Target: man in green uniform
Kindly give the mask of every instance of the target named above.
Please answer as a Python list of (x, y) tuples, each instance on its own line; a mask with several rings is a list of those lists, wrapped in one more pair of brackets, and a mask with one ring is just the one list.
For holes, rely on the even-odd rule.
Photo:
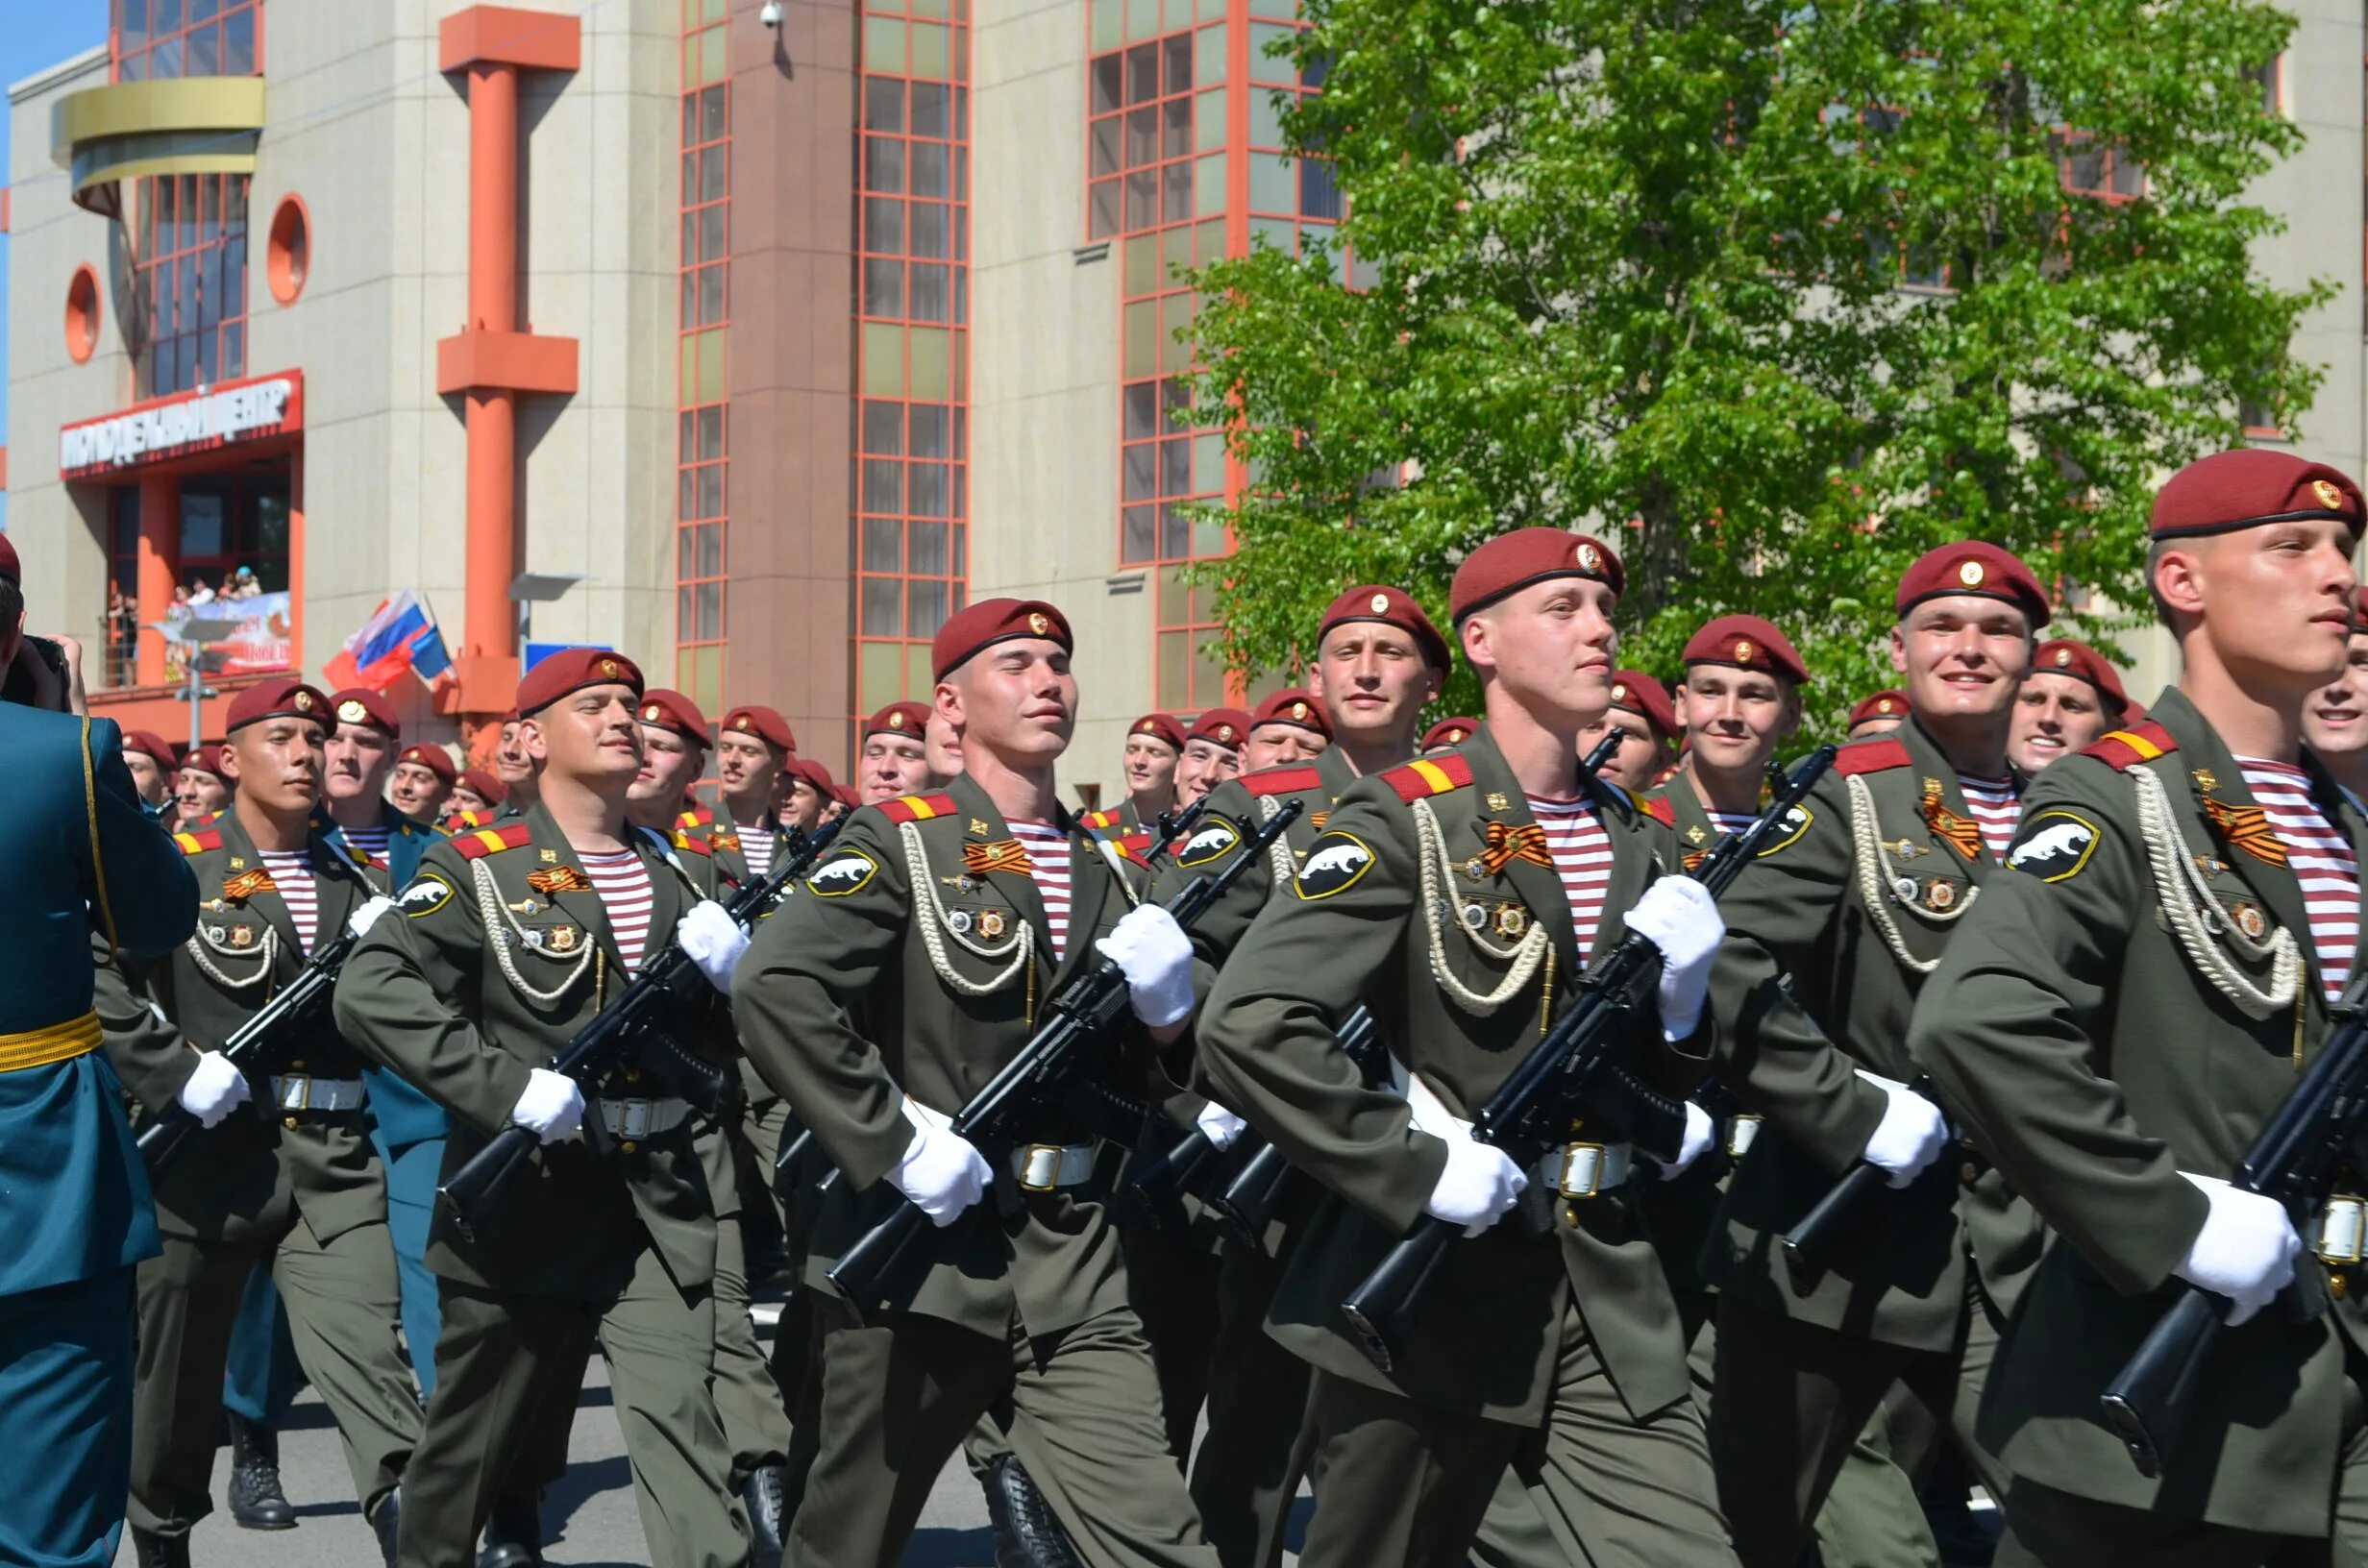
[(1129, 728), (1122, 759), (1129, 798), (1119, 807), (1116, 821), (1122, 832), (1150, 831), (1162, 815), (1173, 811), (1178, 804), (1176, 778), (1186, 740), (1184, 727), (1172, 714), (1154, 712), (1140, 717)]
[(1846, 740), (1857, 741), (1892, 733), (1907, 722), (1909, 704), (1907, 692), (1893, 688), (1880, 690), (1862, 698), (1851, 710), (1846, 723)]
[[(2038, 1246), (2038, 1228), (1995, 1172), (1968, 1150), (1932, 1170), (1950, 1143), (1940, 1110), (1912, 1090), (1904, 1041), (1916, 994), (1966, 908), (1996, 876), (2014, 822), (2018, 784), (2005, 754), (2013, 702), (2048, 605), (2029, 569), (2004, 550), (1970, 542), (1928, 551), (1901, 578), (1891, 649), (1913, 716), (1896, 734), (1852, 745), (1723, 904), (1730, 930), (1713, 982), (1719, 1077), (1764, 1122), (1729, 1188), (1704, 1266), (1718, 1302), (1712, 1436), (1725, 1509), (1746, 1565), (1792, 1568), (1839, 1466), (1893, 1387), (1902, 1384), (1926, 1414), (1911, 1443), (1893, 1427), (1903, 1469), (1922, 1473), (1936, 1433), (1952, 1431), (1994, 1496), (2004, 1490), (2005, 1474), (1972, 1443), (1972, 1417), (1990, 1346)], [(1778, 1245), (1841, 1172), (1862, 1160), (1884, 1167), (1896, 1188), (1815, 1260)], [(1898, 1521), (1928, 1561), (1930, 1535), (1919, 1515)]]
[[(2344, 474), (2283, 452), (2257, 448), (2205, 457), (2170, 478), (2153, 506), (2148, 588), (2182, 651), (2182, 674), (2141, 722), (2050, 768), (2033, 790), (2013, 849), (1928, 984), (1909, 1042), (1980, 1145), (2045, 1218), (2053, 1238), (1997, 1351), (1981, 1429), (2013, 1471), (2001, 1565), (2144, 1563), (2153, 1568), (2368, 1560), (2368, 1443), (2362, 1443), (2368, 1310), (2354, 1284), (2361, 1259), (2358, 1177), (2345, 1172), (2327, 1210), (2301, 1237), (2284, 1208), (2226, 1182), (2318, 1048), (2356, 960), (2366, 824), (2302, 745), (2304, 705), (2345, 663), (2362, 517), (2361, 492)], [(2159, 1476), (2143, 1477), (2101, 1414), (2098, 1396), (2169, 1306), (2181, 1282), (2220, 1295), (2227, 1322), (2183, 1426), (2161, 1438)], [(2270, 1304), (2290, 1282), (2326, 1308), (2307, 1319)]]
[(160, 816), (171, 803), (170, 781), (174, 766), (171, 749), (160, 738), (146, 730), (124, 731), (121, 754), (137, 796), (153, 817)]
[(1243, 771), (1251, 772), (1313, 760), (1332, 744), (1331, 722), (1322, 705), (1308, 689), (1293, 687), (1270, 694), (1256, 708), (1243, 750)]
[(2118, 673), (2096, 649), (2072, 639), (2052, 639), (2038, 646), (2016, 700), (2009, 748), (2010, 760), (2027, 774), (2034, 776), (2054, 762), (2081, 750), (2108, 729), (2121, 726), (2130, 704)]
[[(1679, 1065), (1666, 1042), (1695, 1032), (1720, 919), (1705, 889), (1678, 875), (1667, 827), (1624, 792), (1581, 776), (1578, 738), (1610, 702), (1620, 563), (1601, 542), (1541, 527), (1494, 538), (1466, 557), (1450, 590), (1463, 653), (1481, 674), (1488, 723), (1455, 756), (1406, 763), (1350, 787), (1297, 867), (1288, 894), (1269, 902), (1216, 982), (1198, 1023), (1202, 1066), (1218, 1097), (1239, 1108), (1300, 1167), (1349, 1201), (1323, 1207), (1287, 1262), (1270, 1332), (1312, 1365), (1313, 1481), (1320, 1501), (1300, 1559), (1316, 1568), (1460, 1564), (1505, 1473), (1519, 1478), (1568, 1560), (1619, 1565), (1732, 1564), (1667, 1282), (1627, 1193), (1634, 1155), (1626, 1144), (1572, 1143), (1528, 1172), (1467, 1133), (1474, 1114), (1533, 1047), (1589, 961), (1636, 930), (1665, 956), (1657, 1007), (1619, 1046), (1646, 1076), (1666, 1077)], [(1339, 1306), (1395, 1237), (1428, 1215), (1467, 1231), (1438, 1273), (1396, 1370), (1381, 1373), (1352, 1342)], [(1338, 1024), (1361, 1001), (1372, 1010), (1406, 1093), (1372, 1089), (1336, 1041)], [(1537, 1226), (1499, 1223), (1533, 1181), (1557, 1198)], [(1709, 1120), (1690, 1115), (1680, 1168), (1709, 1144)]]
[(537, 804), (521, 820), (441, 843), (348, 964), (334, 999), (340, 1026), (358, 1044), (432, 1096), (452, 1116), (446, 1177), (507, 1126), (528, 1128), (543, 1145), (500, 1210), (472, 1239), (440, 1208), (428, 1257), (440, 1281), (444, 1318), (425, 1434), (411, 1464), (400, 1552), (404, 1568), (449, 1568), (465, 1560), (499, 1490), (548, 1457), (534, 1438), (576, 1401), (595, 1334), (605, 1353), (652, 1562), (667, 1568), (747, 1563), (750, 1548), (728, 1493), (728, 1456), (709, 1386), (714, 1359), (715, 1214), (686, 1105), (630, 1061), (586, 1087), (543, 1066), (619, 994), (645, 959), (677, 941), (721, 989), (744, 941), (736, 924), (698, 891), (664, 843), (626, 822), (626, 797), (641, 768), (640, 673), (621, 655), (579, 649), (546, 658), (520, 683), (520, 742), (541, 770)]
[(867, 721), (860, 735), (857, 761), (859, 803), (873, 803), (925, 791), (933, 786), (925, 736), (929, 713), (928, 705), (911, 700), (888, 703)]
[(1461, 716), (1451, 716), (1433, 724), (1422, 736), (1419, 749), (1422, 755), (1433, 756), (1457, 749), (1468, 740), (1480, 727), (1478, 720)]
[[(1172, 1040), (1191, 1009), (1191, 945), (1164, 909), (1136, 903), (1140, 891), (1059, 806), (1054, 770), (1073, 728), (1077, 694), (1067, 624), (1048, 603), (984, 600), (950, 617), (932, 644), (936, 709), (962, 731), (966, 768), (946, 792), (859, 808), (800, 893), (760, 927), (736, 985), (735, 1013), (751, 1059), (802, 1112), (838, 1172), (821, 1210), (806, 1277), (821, 1291), (830, 1263), (884, 1213), (910, 1201), (934, 1223), (913, 1245), (920, 1264), (887, 1309), (857, 1317), (836, 1297), (820, 1301), (823, 1441), (791, 1533), (797, 1560), (842, 1565), (897, 1563), (940, 1468), (987, 1409), (1008, 1409), (1007, 1438), (1090, 1561), (1101, 1564), (1215, 1564), (1164, 1440), (1156, 1383), (1104, 1207), (1091, 1194), (1096, 1147), (1065, 1113), (1046, 1108), (1026, 1143), (991, 1166), (948, 1119), (1035, 1031), (1046, 999), (1106, 954), (1123, 967), (1143, 1027)], [(1140, 1033), (1095, 1050), (1087, 1070), (1129, 1091), (1156, 1081)]]
[(1226, 779), (1237, 776), (1242, 770), (1241, 748), (1250, 724), (1251, 715), (1238, 708), (1217, 707), (1204, 710), (1187, 733), (1175, 775), (1178, 805), (1191, 805)]
[(356, 853), (314, 818), (333, 710), (329, 698), (300, 681), (278, 679), (248, 688), (230, 706), (220, 764), (237, 786), (231, 809), (209, 829), (177, 836), (198, 882), (200, 919), (185, 947), (139, 972), (102, 976), (100, 1009), (111, 1057), (132, 1092), (153, 1113), (177, 1104), (205, 1124), (157, 1184), (164, 1253), (140, 1267), (139, 1408), (135, 1440), (132, 1521), (143, 1566), (188, 1562), (188, 1531), (210, 1510), (210, 1482), (230, 1337), (250, 1270), (268, 1266), (284, 1297), (299, 1360), (335, 1417), (358, 1500), (391, 1563), (401, 1481), (420, 1432), (419, 1409), (398, 1338), (399, 1290), (382, 1162), (368, 1136), (362, 1059), (335, 1028), (317, 1017), (245, 1068), (268, 1103), (224, 1123), (251, 1092), (250, 1079), (219, 1051), (227, 1038), (344, 928), (364, 929), (387, 908)]
[(203, 828), (228, 807), (233, 786), (222, 771), (220, 747), (207, 745), (191, 751), (176, 772), (174, 805), (177, 829), (185, 830)]
[[(1217, 786), (1202, 817), (1161, 872), (1153, 893), (1163, 902), (1195, 877), (1221, 870), (1265, 821), (1296, 799), (1303, 808), (1276, 852), (1245, 872), (1193, 928), (1198, 989), (1204, 993), (1270, 897), (1287, 895), (1297, 866), (1350, 785), (1410, 759), (1423, 706), (1436, 698), (1451, 666), (1448, 646), (1418, 603), (1400, 589), (1363, 584), (1338, 596), (1320, 622), (1307, 698), (1331, 715), (1334, 744), (1308, 761), (1245, 774)], [(1310, 1367), (1265, 1334), (1266, 1319), (1284, 1262), (1315, 1199), (1311, 1187), (1257, 1245), (1226, 1244), (1221, 1257), (1214, 1301), (1188, 1301), (1184, 1310), (1207, 1318), (1214, 1376), (1206, 1379), (1209, 1433), (1190, 1467), (1193, 1495), (1212, 1542), (1228, 1568), (1271, 1561), (1304, 1463), (1294, 1452), (1307, 1402)], [(1230, 1145), (1240, 1121), (1220, 1106), (1195, 1112), (1213, 1141)], [(1179, 1416), (1177, 1384), (1162, 1377), (1172, 1445), (1178, 1426), (1189, 1440), (1200, 1399)], [(1137, 1299), (1147, 1322), (1171, 1305), (1137, 1278)]]
[(2356, 597), (2355, 618), (2344, 665), (2335, 678), (2310, 698), (2304, 710), (2305, 739), (2312, 753), (2350, 795), (2355, 808), (2368, 813), (2368, 589)]
[(1640, 671), (1619, 670), (1613, 673), (1611, 702), (1598, 722), (1588, 726), (1579, 736), (1580, 754), (1590, 756), (1608, 732), (1617, 731), (1622, 738), (1608, 762), (1599, 770), (1599, 777), (1633, 794), (1646, 794), (1665, 774), (1678, 730), (1673, 703), (1659, 680)]
[(398, 756), (388, 780), (387, 798), (404, 817), (422, 823), (432, 823), (440, 818), (459, 775), (449, 752), (442, 746), (423, 743), (406, 747)]

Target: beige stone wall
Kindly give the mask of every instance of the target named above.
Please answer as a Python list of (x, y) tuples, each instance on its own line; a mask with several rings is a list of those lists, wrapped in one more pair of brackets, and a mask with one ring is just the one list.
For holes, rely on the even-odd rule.
[(1070, 784), (1099, 783), (1104, 805), (1123, 797), (1120, 760), (1127, 723), (1152, 703), (1152, 587), (1143, 570), (1118, 571), (1119, 315), (1118, 257), (1108, 245), (1084, 246), (1086, 0), (1000, 0), (975, 9), (974, 197), (971, 595), (1041, 597), (1062, 606), (1076, 632), (1082, 720), (1064, 772)]

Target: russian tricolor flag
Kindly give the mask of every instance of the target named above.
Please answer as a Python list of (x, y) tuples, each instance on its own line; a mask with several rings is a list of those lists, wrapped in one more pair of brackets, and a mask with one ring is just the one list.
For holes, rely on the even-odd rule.
[(382, 692), (393, 686), (407, 670), (429, 683), (450, 668), (451, 661), (431, 610), (413, 590), (407, 589), (391, 599), (382, 600), (361, 627), (345, 641), (342, 651), (329, 662), (324, 674), (333, 689), (360, 686)]

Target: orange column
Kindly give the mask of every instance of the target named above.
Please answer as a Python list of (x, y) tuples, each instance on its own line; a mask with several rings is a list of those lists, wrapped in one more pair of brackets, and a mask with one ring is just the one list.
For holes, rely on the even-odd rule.
[(178, 479), (170, 476), (143, 477), (138, 485), (139, 528), (136, 576), (137, 613), (142, 628), (138, 636), (136, 680), (141, 686), (159, 685), (166, 680), (164, 638), (145, 625), (164, 619), (170, 607), (178, 578)]

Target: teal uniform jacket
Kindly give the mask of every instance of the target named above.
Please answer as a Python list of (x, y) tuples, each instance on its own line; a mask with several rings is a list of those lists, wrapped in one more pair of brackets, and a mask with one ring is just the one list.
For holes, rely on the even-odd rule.
[[(0, 703), (0, 752), (11, 762), (11, 831), (0, 842), (0, 870), (8, 894), (0, 899), (0, 1038), (48, 1028), (88, 1016), (94, 1007), (92, 935), (111, 914), (115, 943), (141, 958), (166, 952), (189, 936), (196, 919), (195, 880), (170, 838), (143, 814), (120, 757), (121, 732), (111, 721), (76, 718)], [(70, 1060), (0, 1073), (0, 1296), (96, 1277), (160, 1251), (149, 1187), (124, 1114), (123, 1091), (103, 1051), (91, 1050)]]

